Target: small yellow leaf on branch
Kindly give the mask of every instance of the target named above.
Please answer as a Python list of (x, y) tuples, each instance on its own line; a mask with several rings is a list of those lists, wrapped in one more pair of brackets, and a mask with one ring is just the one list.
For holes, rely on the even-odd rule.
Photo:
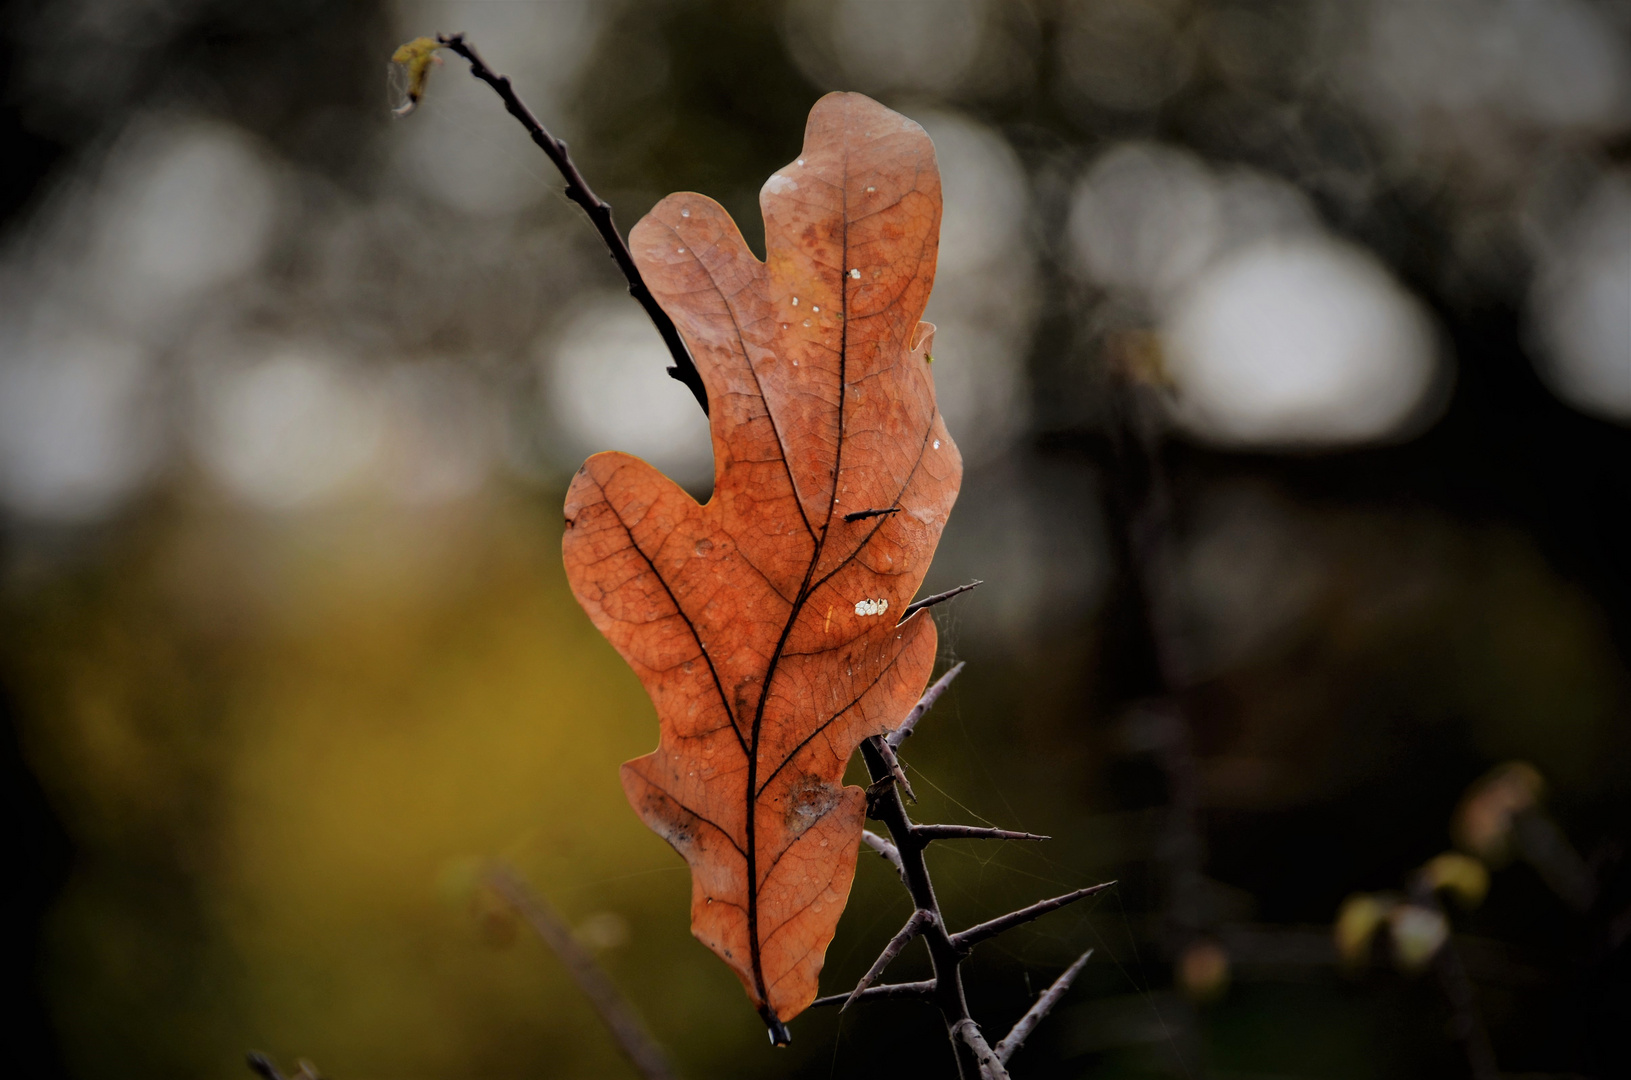
[(411, 112), (422, 98), (432, 65), (442, 62), (435, 52), (441, 47), (435, 39), (428, 37), (420, 37), (399, 47), (392, 56), (392, 63), (404, 66), (408, 79), (405, 102), (393, 110), (395, 116), (404, 116)]

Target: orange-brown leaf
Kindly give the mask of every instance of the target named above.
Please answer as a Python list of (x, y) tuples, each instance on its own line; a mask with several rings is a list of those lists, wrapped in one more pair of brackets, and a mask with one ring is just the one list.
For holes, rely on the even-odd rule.
[[(771, 176), (761, 192), (768, 260), (754, 258), (726, 211), (707, 197), (683, 192), (664, 199), (631, 231), (631, 246), (643, 277), (688, 342), (708, 391), (716, 479), (712, 498), (703, 506), (642, 460), (616, 452), (592, 456), (570, 485), (563, 549), (572, 589), (593, 621), (637, 672), (656, 706), (661, 726), (658, 750), (623, 765), (624, 791), (643, 819), (688, 859), (693, 875), (692, 932), (733, 968), (766, 1018), (791, 1019), (813, 1000), (824, 955), (851, 887), (864, 812), (864, 792), (841, 784), (846, 762), (861, 739), (896, 728), (928, 681), (936, 650), (935, 626), (925, 612), (896, 624), (920, 585), (960, 484), (961, 459), (937, 412), (927, 354), (932, 327), (919, 321), (932, 287), (941, 211), (940, 181), (931, 143), (919, 125), (858, 94), (829, 94), (810, 114), (801, 158)], [(863, 510), (898, 510), (847, 521)]]

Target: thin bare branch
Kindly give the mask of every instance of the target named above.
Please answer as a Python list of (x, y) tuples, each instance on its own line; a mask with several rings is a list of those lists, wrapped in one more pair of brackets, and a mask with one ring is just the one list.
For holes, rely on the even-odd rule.
[(1094, 950), (1089, 948), (1045, 991), (1003, 1039), (998, 1042), (994, 1049), (996, 1056), (1005, 1065), (1018, 1050), (1036, 1027), (1041, 1022), (1064, 995), (1086, 964)]
[(931, 686), (925, 692), (897, 729), (888, 735), (884, 740), (891, 749), (898, 749), (905, 739), (911, 736), (916, 725), (962, 671), (966, 666), (966, 662), (959, 662), (947, 671)]
[(982, 584), (983, 580), (976, 580), (969, 583), (944, 592), (920, 599), (910, 604), (903, 612), (900, 621), (903, 622), (917, 611), (936, 605), (977, 587)]
[(919, 934), (925, 925), (935, 925), (938, 920), (933, 912), (920, 908), (915, 910), (904, 926), (888, 943), (878, 958), (852, 991), (847, 1001), (840, 1008), (841, 1012), (877, 979), (908, 943)]
[(629, 293), (640, 303), (655, 326), (675, 363), (666, 372), (689, 388), (706, 415), (708, 408), (706, 391), (700, 375), (672, 319), (655, 300), (633, 260), (631, 252), (613, 221), (612, 208), (590, 189), (569, 154), (566, 143), (551, 134), (517, 96), (508, 77), (494, 72), (460, 33), (438, 36), (437, 42), (469, 62), (472, 75), (491, 86), (500, 97), (509, 113), (526, 129), (533, 142), (540, 147), (566, 181), (565, 196), (585, 210), (626, 280)]
[(1045, 900), (978, 925), (951, 936), (951, 942), (960, 952), (966, 952), (974, 946), (1014, 927), (1021, 925), (1087, 897), (1108, 889), (1117, 882), (1111, 881)]
[(620, 1050), (645, 1080), (676, 1080), (677, 1076), (661, 1049), (645, 1028), (638, 1016), (590, 953), (577, 940), (552, 907), (507, 866), (495, 865), (485, 875), (486, 884), (522, 916), (557, 955), (609, 1030)]
[(927, 998), (931, 996), (936, 986), (935, 979), (904, 983), (894, 983), (870, 986), (858, 994), (846, 993), (830, 995), (818, 998), (811, 1003), (811, 1008), (839, 1005), (847, 1005), (851, 1000), (860, 1001), (888, 998)]
[(913, 826), (913, 835), (925, 841), (944, 839), (979, 839), (1039, 841), (1052, 839), (1048, 836), (1026, 832), (963, 825), (941, 824), (922, 824)]

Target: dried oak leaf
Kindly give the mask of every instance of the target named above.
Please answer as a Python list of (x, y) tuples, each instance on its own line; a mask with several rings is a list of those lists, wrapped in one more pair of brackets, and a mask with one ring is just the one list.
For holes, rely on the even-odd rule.
[[(573, 590), (591, 619), (638, 673), (660, 716), (659, 749), (622, 766), (624, 792), (644, 821), (685, 856), (693, 872), (692, 933), (734, 968), (773, 1033), (812, 1001), (825, 954), (851, 887), (864, 811), (864, 790), (841, 784), (846, 762), (861, 739), (896, 728), (926, 685), (936, 653), (936, 629), (926, 611), (896, 623), (920, 585), (961, 482), (961, 459), (937, 412), (927, 353), (933, 326), (919, 321), (932, 286), (941, 213), (940, 181), (931, 142), (918, 124), (858, 94), (830, 94), (811, 110), (801, 157), (772, 176), (761, 191), (768, 260), (757, 260), (722, 206), (701, 195), (680, 192), (663, 200), (631, 231), (631, 246), (644, 279), (686, 338), (707, 388), (716, 471), (714, 493), (704, 506), (642, 460), (618, 452), (597, 454), (577, 473), (567, 498), (564, 558)], [(845, 519), (867, 509), (895, 512)]]

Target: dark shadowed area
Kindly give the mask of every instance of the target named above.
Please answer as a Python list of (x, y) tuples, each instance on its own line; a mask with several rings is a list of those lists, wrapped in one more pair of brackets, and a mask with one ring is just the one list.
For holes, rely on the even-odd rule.
[[(712, 475), (705, 420), (588, 223), (496, 97), (448, 53), (409, 116), (388, 58), (410, 38), (462, 30), (571, 150), (625, 231), (671, 190), (717, 197), (761, 254), (760, 185), (798, 152), (808, 109), (827, 90), (861, 90), (925, 126), (945, 179), (933, 377), (968, 473), (924, 591), (986, 583), (937, 609), (943, 668), (969, 666), (901, 751), (919, 798), (913, 817), (1048, 833), (1048, 844), (940, 843), (929, 856), (946, 916), (960, 925), (1112, 877), (1119, 886), (988, 944), (965, 966), (972, 1006), (995, 1040), (1084, 948), (1096, 951), (1070, 993), (1011, 1063), (1014, 1076), (1252, 1080), (1480, 1077), (1478, 1039), (1507, 1077), (1615, 1077), (1631, 1071), (1631, 6), (1601, 0), (13, 0), (0, 20), (0, 764), (7, 816), (5, 1057), (46, 1078), (243, 1077), (250, 1048), (338, 1079), (633, 1076), (560, 962), (480, 880), (487, 860), (503, 858), (556, 908), (690, 1078), (953, 1075), (939, 1017), (911, 1000), (808, 1012), (774, 1051), (734, 975), (688, 935), (688, 871), (625, 803), (617, 766), (655, 746), (657, 722), (639, 683), (573, 601), (559, 558), (565, 484), (589, 452), (628, 450), (705, 496)], [(865, 850), (821, 992), (851, 988), (912, 910), (892, 870)], [(925, 978), (927, 958), (914, 943), (889, 977)]]

